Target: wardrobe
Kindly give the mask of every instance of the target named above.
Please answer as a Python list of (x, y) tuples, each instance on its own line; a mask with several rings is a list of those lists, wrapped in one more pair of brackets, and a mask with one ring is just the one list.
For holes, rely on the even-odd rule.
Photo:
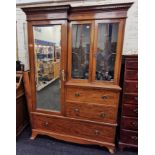
[(106, 148), (113, 154), (115, 150), (115, 137), (117, 125), (117, 115), (119, 99), (121, 88), (119, 85), (123, 40), (125, 27), (125, 23), (127, 16), (127, 11), (133, 3), (120, 3), (118, 4), (112, 4), (89, 6), (80, 6), (62, 5), (54, 6), (50, 5), (27, 7), (23, 7), (22, 10), (26, 13), (28, 25), (28, 44), (29, 48), (31, 96), (29, 96), (31, 99), (28, 103), (30, 119), (31, 120), (32, 134), (31, 139), (35, 139), (37, 135), (47, 135), (60, 140), (82, 144), (98, 145)]

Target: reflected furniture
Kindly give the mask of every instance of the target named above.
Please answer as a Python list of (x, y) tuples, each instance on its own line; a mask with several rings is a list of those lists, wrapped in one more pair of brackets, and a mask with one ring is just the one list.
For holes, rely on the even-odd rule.
[(24, 89), (23, 76), (23, 71), (17, 71), (16, 74), (16, 136), (18, 136), (25, 128), (28, 125), (29, 121), (28, 112), (27, 107), (25, 93)]
[[(31, 139), (35, 139), (38, 134), (47, 135), (58, 139), (81, 144), (90, 144), (99, 145), (107, 148), (112, 153), (114, 153), (115, 147), (115, 136), (117, 124), (117, 116), (119, 96), (121, 89), (119, 85), (123, 39), (124, 35), (125, 23), (127, 16), (127, 11), (133, 3), (120, 3), (118, 4), (113, 4), (90, 6), (79, 6), (73, 7), (69, 5), (33, 7), (22, 7), (27, 16), (28, 26), (28, 39), (30, 62), (30, 78), (32, 97), (32, 101), (28, 103), (29, 111), (31, 119), (32, 133)], [(37, 80), (41, 81), (43, 79), (36, 79), (41, 72), (37, 72), (37, 63), (38, 59), (36, 56), (37, 50), (35, 44), (35, 39), (41, 39), (44, 44), (48, 41), (57, 47), (52, 49), (59, 54), (54, 54), (59, 60), (59, 75), (58, 79), (54, 81), (44, 88), (39, 92), (37, 84)], [(44, 45), (45, 49), (50, 44)], [(41, 52), (46, 54), (46, 50)], [(59, 105), (59, 109), (55, 108)], [(54, 57), (54, 62), (56, 61)]]
[(127, 55), (129, 56), (125, 56), (125, 62), (124, 79), (123, 90), (121, 110), (121, 117), (120, 132), (119, 147), (122, 151), (124, 148), (128, 148), (130, 147), (134, 148), (138, 148), (138, 56), (136, 55)]

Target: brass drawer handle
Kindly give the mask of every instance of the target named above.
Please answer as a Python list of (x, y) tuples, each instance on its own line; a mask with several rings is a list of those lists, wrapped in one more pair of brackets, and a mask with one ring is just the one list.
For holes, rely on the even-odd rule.
[(131, 139), (136, 141), (138, 138), (137, 136), (131, 136)]
[(44, 124), (45, 127), (48, 127), (49, 122), (48, 124), (47, 120)]
[(134, 97), (134, 98), (137, 102), (138, 98), (138, 97)]
[(138, 109), (137, 108), (133, 110), (133, 112), (138, 113)]
[(106, 117), (106, 113), (102, 112), (100, 115), (100, 117), (105, 118)]
[(75, 112), (79, 112), (80, 110), (77, 108), (74, 109)]
[(107, 99), (109, 97), (105, 96), (100, 97), (103, 99)]
[(99, 130), (95, 130), (95, 135), (100, 135), (100, 131)]
[(79, 91), (78, 93), (77, 91), (75, 94), (76, 97), (79, 97), (80, 95)]
[(131, 122), (132, 126), (137, 127), (137, 123), (135, 122)]

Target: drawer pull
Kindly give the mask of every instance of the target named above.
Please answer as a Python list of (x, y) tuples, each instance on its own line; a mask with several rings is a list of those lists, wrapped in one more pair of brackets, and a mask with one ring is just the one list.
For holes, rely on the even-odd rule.
[(131, 139), (136, 141), (138, 138), (137, 136), (131, 136)]
[(106, 116), (106, 115), (103, 111), (100, 115), (100, 117), (105, 118)]
[(137, 127), (137, 123), (135, 122), (131, 122), (132, 126)]
[(79, 91), (78, 93), (77, 91), (75, 94), (76, 97), (79, 97), (80, 95)]
[(134, 97), (134, 98), (137, 102), (138, 98), (138, 97)]
[(137, 108), (133, 110), (133, 112), (138, 113), (138, 109)]
[(107, 99), (109, 97), (105, 96), (100, 97), (103, 99)]
[(95, 135), (100, 135), (100, 131), (99, 130), (95, 130)]
[(48, 127), (48, 124), (50, 123), (46, 122), (44, 124), (45, 127)]
[(79, 109), (77, 108), (74, 109), (75, 112), (79, 112)]

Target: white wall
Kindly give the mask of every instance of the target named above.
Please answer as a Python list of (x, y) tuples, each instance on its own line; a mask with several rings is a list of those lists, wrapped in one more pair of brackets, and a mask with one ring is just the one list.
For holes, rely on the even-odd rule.
[(135, 0), (135, 2), (132, 6), (128, 11), (128, 17), (126, 22), (125, 35), (124, 39), (123, 54), (137, 54), (138, 52), (138, 0)]
[[(123, 54), (137, 54), (138, 52), (138, 0), (135, 0), (135, 2), (132, 6), (128, 11), (128, 19), (127, 17), (125, 32), (123, 50)], [(25, 64), (25, 68), (28, 69), (28, 55), (27, 48), (25, 44), (27, 40), (25, 39), (24, 32), (24, 23), (26, 26), (26, 17), (24, 13), (19, 9), (17, 9), (17, 27), (18, 43), (19, 59)], [(22, 3), (27, 2), (46, 1), (48, 0), (16, 0), (17, 3)], [(105, 2), (114, 2), (116, 3), (122, 1), (129, 1), (127, 0), (105, 0)], [(96, 0), (88, 0), (90, 1), (96, 4), (96, 3), (98, 4), (102, 1)]]
[(17, 31), (17, 35), (18, 45), (17, 43), (18, 47), (18, 57), (21, 62), (25, 65), (25, 70), (28, 70), (29, 68), (29, 63), (28, 48), (27, 32), (27, 27), (26, 16), (20, 9), (16, 9), (16, 15)]
[(41, 27), (38, 28), (42, 31), (37, 31), (34, 29), (33, 28), (34, 32), (34, 38), (40, 40), (51, 42), (55, 43), (59, 46), (60, 45), (61, 37), (61, 26), (59, 25), (54, 25), (56, 26)]

